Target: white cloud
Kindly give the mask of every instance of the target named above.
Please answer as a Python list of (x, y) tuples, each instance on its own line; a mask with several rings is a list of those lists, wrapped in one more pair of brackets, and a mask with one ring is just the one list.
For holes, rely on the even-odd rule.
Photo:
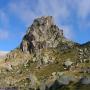
[(68, 25), (64, 25), (60, 27), (63, 29), (65, 37), (71, 40), (75, 39), (74, 38), (74, 34), (72, 26)]
[[(27, 3), (26, 4), (23, 2), (19, 3), (10, 3), (9, 6), (10, 10), (15, 14), (18, 16), (16, 17), (18, 17), (23, 21), (24, 21), (25, 24), (28, 25), (31, 23), (31, 19), (32, 21), (35, 17), (35, 13), (29, 9)], [(19, 6), (19, 7), (18, 8), (18, 6)]]
[(1, 23), (0, 32), (0, 40), (4, 40), (9, 38), (9, 31), (5, 30), (9, 27), (9, 19), (7, 15), (4, 11), (0, 9), (0, 25)]
[(78, 13), (79, 17), (83, 18), (81, 19), (85, 19), (89, 16), (88, 15), (90, 16), (90, 0), (80, 0), (80, 2), (78, 2)]
[[(52, 0), (54, 1), (50, 0), (38, 0), (37, 4), (35, 6), (33, 11), (30, 6), (31, 5), (29, 1), (30, 0), (24, 1), (26, 0), (22, 0), (19, 2), (12, 2), (9, 4), (9, 8), (11, 12), (17, 15), (17, 17), (18, 17), (23, 21), (24, 21), (27, 26), (29, 26), (33, 20), (34, 19), (39, 16), (45, 16), (50, 15), (54, 17), (56, 23), (59, 23), (57, 22), (61, 19), (66, 19), (70, 17), (70, 14), (69, 9), (67, 5), (68, 4), (63, 1), (65, 0)], [(65, 35), (66, 37), (70, 38), (72, 37), (71, 33), (72, 35), (71, 30), (72, 32), (71, 28), (71, 26), (70, 28), (67, 24), (67, 26), (63, 26), (63, 27), (65, 30), (64, 29)]]
[(39, 14), (46, 15), (51, 15), (55, 17), (56, 18), (60, 17), (63, 18), (67, 18), (69, 15), (69, 11), (66, 4), (65, 4), (63, 0), (52, 0), (54, 1), (50, 0), (38, 0), (38, 8), (37, 6), (38, 10), (42, 13)]
[(2, 40), (10, 38), (9, 37), (9, 32), (5, 30), (1, 30), (0, 28), (0, 39)]
[(9, 21), (9, 20), (6, 14), (3, 10), (0, 10), (0, 21), (4, 27), (4, 28), (8, 27)]
[(40, 16), (49, 15), (54, 16), (57, 21), (59, 19), (57, 18), (61, 18), (65, 19), (69, 17), (69, 9), (68, 9), (66, 4), (65, 4), (63, 0), (52, 0), (54, 1), (50, 0), (38, 0), (37, 4), (33, 7), (34, 9), (33, 11), (31, 8), (31, 2), (30, 4), (29, 0), (25, 1), (26, 0), (22, 0), (19, 2), (20, 1), (16, 2), (12, 2), (9, 4), (9, 8), (11, 11), (12, 12), (18, 16), (16, 17), (18, 17), (28, 25), (32, 23), (30, 22), (36, 17)]
[[(75, 10), (74, 13), (76, 13), (77, 17), (81, 18), (82, 19), (86, 19), (89, 15), (90, 17), (90, 0), (63, 0), (66, 1), (66, 5), (70, 6), (69, 7), (69, 9), (71, 9)], [(71, 11), (70, 14), (72, 13)], [(64, 1), (64, 3), (65, 3), (65, 2)]]

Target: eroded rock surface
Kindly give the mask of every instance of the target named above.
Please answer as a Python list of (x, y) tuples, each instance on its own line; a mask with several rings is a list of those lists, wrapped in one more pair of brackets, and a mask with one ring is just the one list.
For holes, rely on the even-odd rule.
[(20, 48), (21, 48), (23, 52), (28, 53), (26, 52), (30, 52), (30, 53), (38, 51), (39, 49), (51, 47), (57, 47), (57, 45), (58, 45), (60, 41), (63, 36), (63, 30), (61, 30), (54, 24), (52, 16), (46, 16), (48, 17), (43, 17), (35, 19), (32, 25), (30, 26), (32, 27), (29, 27), (27, 32), (23, 39), (23, 41), (21, 43)]

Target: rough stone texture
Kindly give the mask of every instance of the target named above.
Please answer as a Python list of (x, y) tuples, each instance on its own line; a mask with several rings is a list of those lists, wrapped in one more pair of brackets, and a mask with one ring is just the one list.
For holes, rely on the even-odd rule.
[(70, 61), (66, 61), (65, 63), (64, 61), (64, 65), (67, 67), (71, 66), (71, 65), (74, 63)]
[(23, 52), (27, 53), (28, 52), (32, 53), (39, 50), (39, 49), (51, 47), (57, 47), (57, 44), (58, 46), (60, 39), (61, 41), (61, 37), (63, 37), (63, 30), (60, 30), (55, 24), (54, 26), (53, 20), (51, 16), (46, 16), (48, 17), (43, 17), (35, 19), (32, 25), (30, 26), (32, 27), (29, 27), (27, 32), (23, 39), (23, 41), (21, 43), (20, 48), (21, 48)]
[(39, 83), (36, 76), (34, 74), (30, 74), (30, 78), (29, 76), (30, 82), (30, 87), (34, 89), (36, 89)]
[(90, 84), (90, 77), (85, 77), (81, 78), (80, 83), (82, 84), (86, 84), (84, 85)]

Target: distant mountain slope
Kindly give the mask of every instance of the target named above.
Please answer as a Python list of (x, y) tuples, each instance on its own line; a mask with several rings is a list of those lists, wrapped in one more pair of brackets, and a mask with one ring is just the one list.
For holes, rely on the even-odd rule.
[(7, 54), (9, 53), (6, 51), (0, 51), (0, 58), (6, 57), (4, 56)]

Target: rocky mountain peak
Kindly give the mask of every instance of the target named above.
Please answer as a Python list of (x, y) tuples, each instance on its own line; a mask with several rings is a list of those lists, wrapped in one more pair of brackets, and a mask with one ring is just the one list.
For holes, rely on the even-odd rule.
[(46, 17), (41, 17), (34, 20), (33, 24), (29, 27), (27, 32), (22, 41), (20, 47), (21, 48), (23, 52), (35, 52), (35, 50), (42, 49), (42, 48), (57, 47), (58, 44), (61, 38), (64, 37), (63, 34), (63, 30), (61, 30), (54, 24), (52, 16), (48, 16)]
[[(90, 42), (88, 42), (82, 45), (69, 40), (65, 38), (63, 34), (63, 30), (60, 29), (54, 24), (53, 19), (51, 16), (46, 16), (48, 17), (43, 17), (35, 19), (32, 24), (28, 29), (26, 33), (21, 42), (20, 47), (18, 47), (15, 49), (11, 51), (2, 59), (0, 57), (0, 90), (68, 90), (90, 90)], [(1, 56), (6, 53), (1, 51), (0, 54)], [(4, 87), (6, 88), (1, 88)]]

